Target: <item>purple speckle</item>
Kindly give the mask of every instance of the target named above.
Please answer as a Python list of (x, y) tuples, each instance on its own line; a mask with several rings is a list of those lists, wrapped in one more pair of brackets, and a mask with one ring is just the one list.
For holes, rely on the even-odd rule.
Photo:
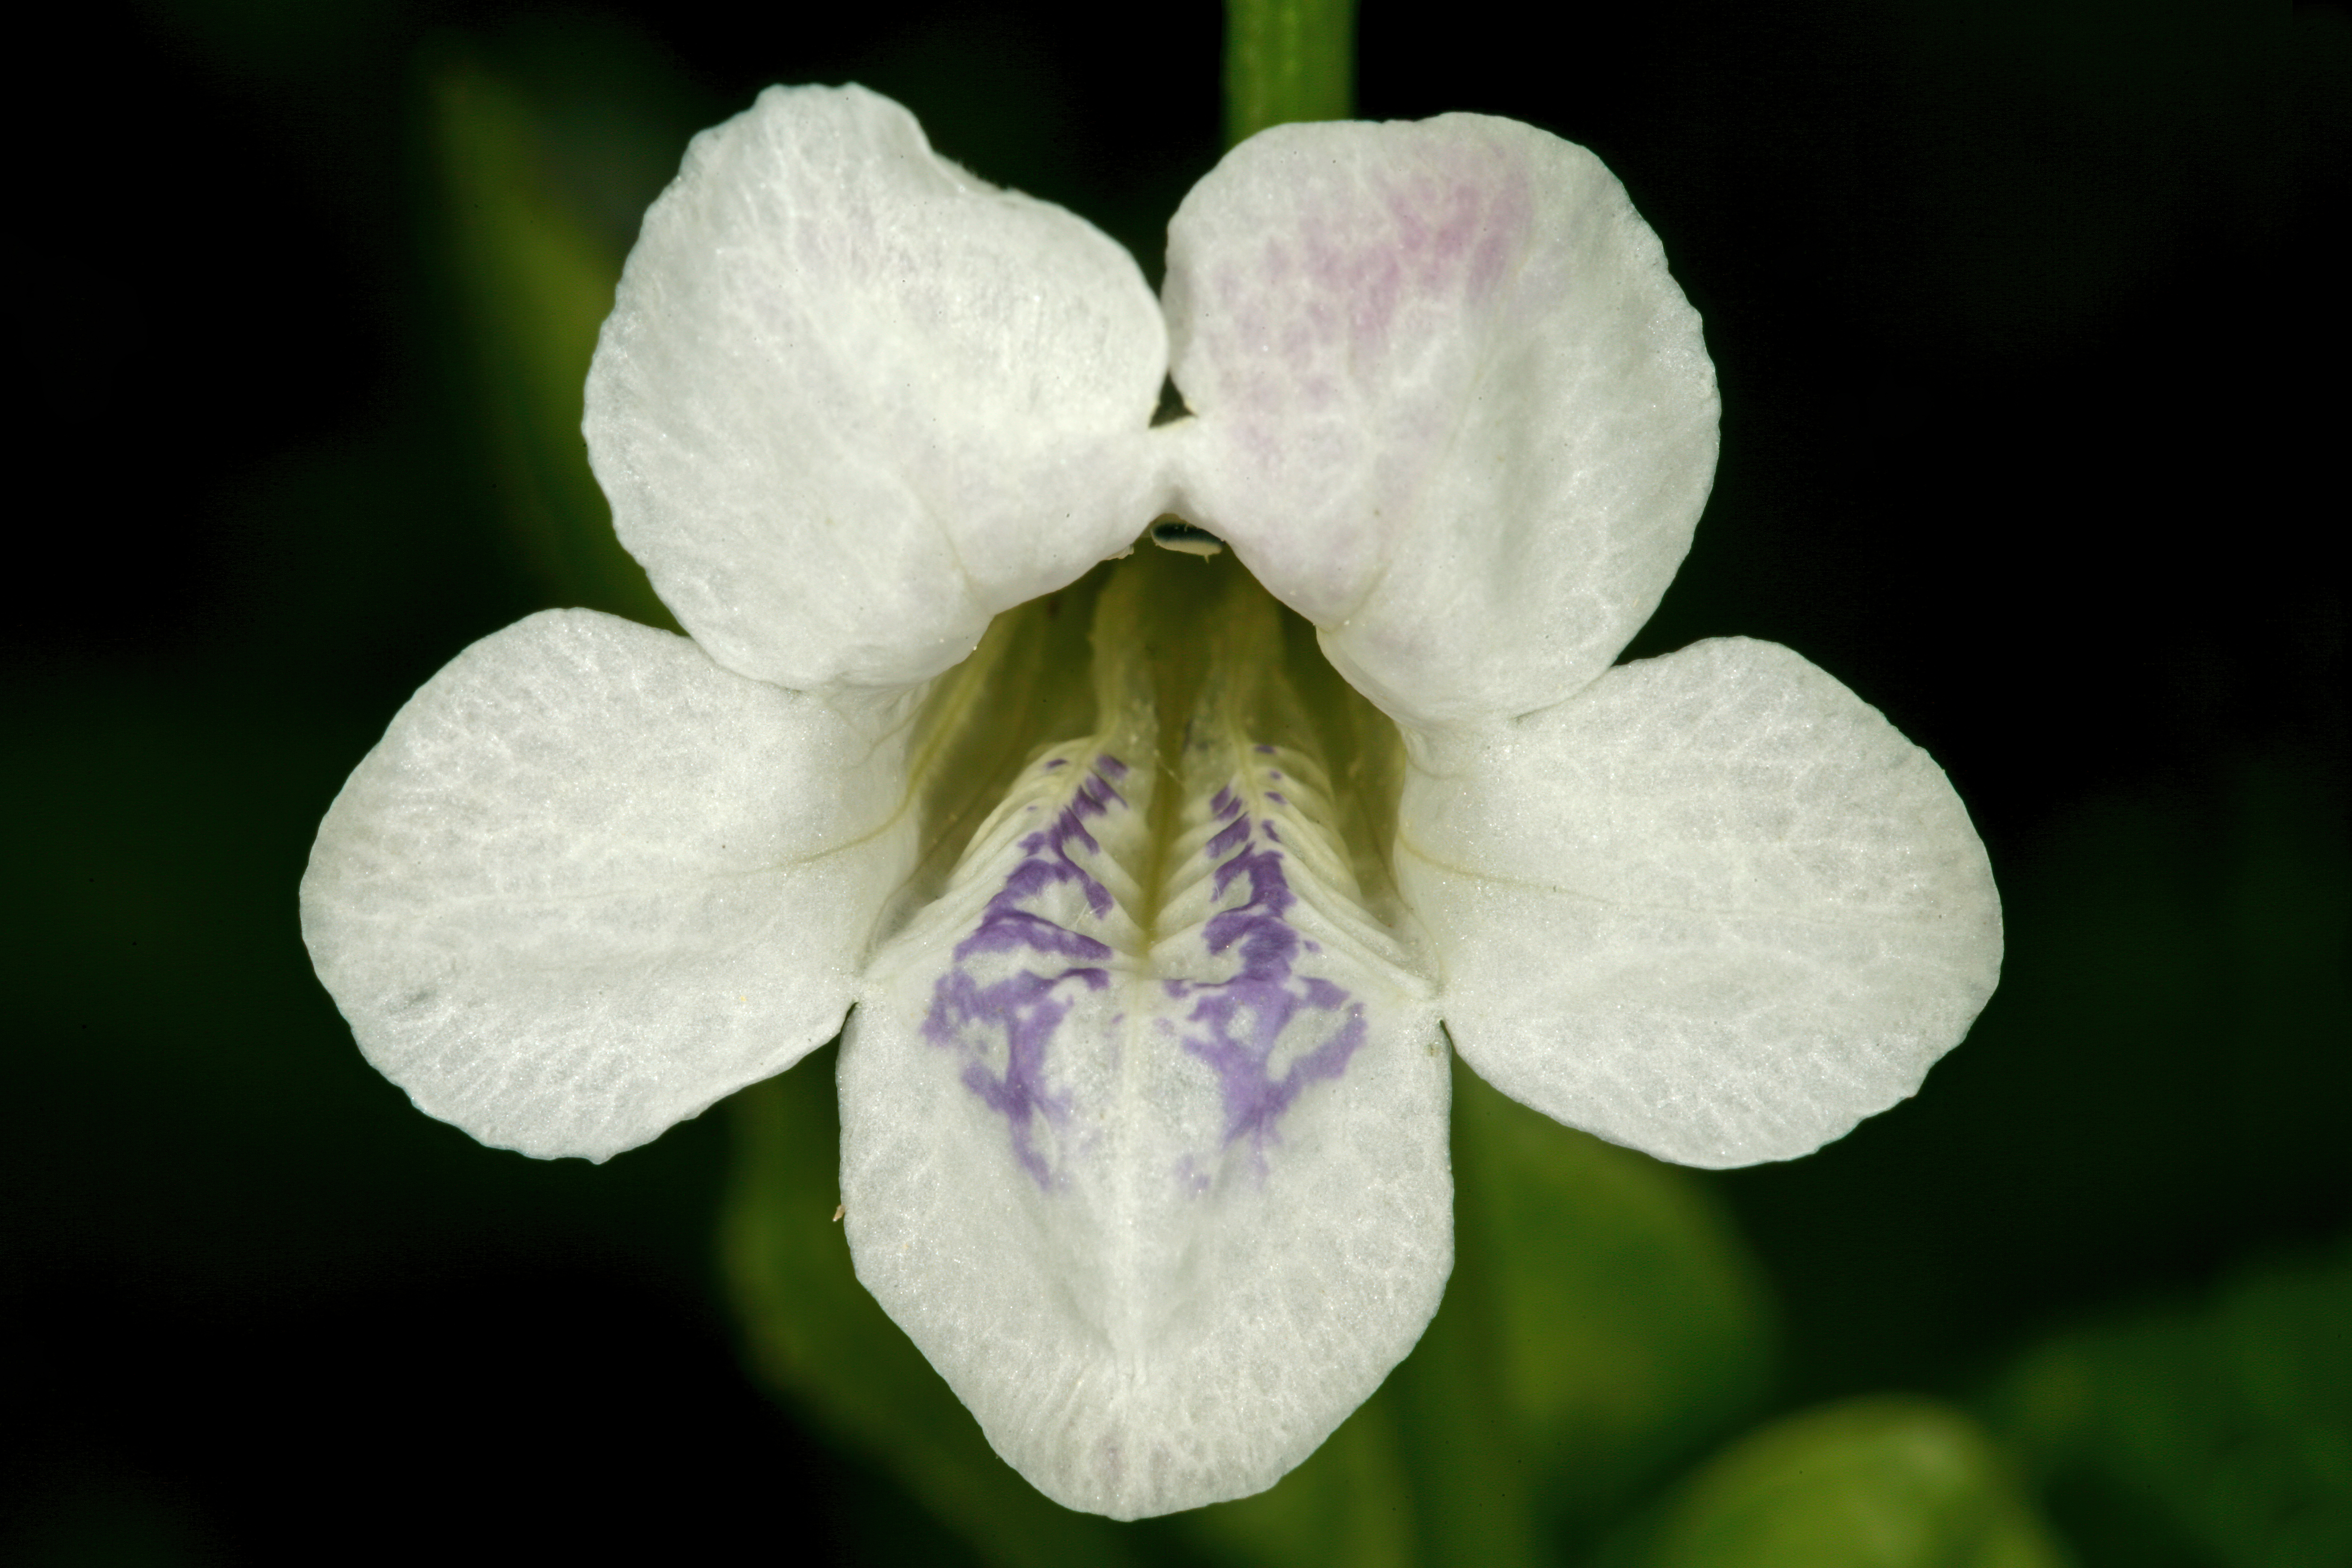
[[(1185, 1021), (1200, 1029), (1182, 1037), (1183, 1049), (1207, 1062), (1219, 1076), (1225, 1116), (1224, 1141), (1228, 1145), (1247, 1135), (1261, 1152), (1274, 1125), (1308, 1082), (1338, 1078), (1366, 1035), (1363, 1005), (1329, 980), (1294, 973), (1300, 950), (1313, 951), (1286, 918), (1295, 901), (1272, 823), (1243, 819), (1212, 839), (1205, 852), (1221, 861), (1213, 874), (1213, 889), (1220, 898), (1236, 882), (1246, 882), (1247, 900), (1212, 917), (1203, 930), (1204, 946), (1213, 955), (1238, 949), (1239, 973), (1224, 982), (1202, 983), (1174, 980), (1162, 983), (1170, 999), (1193, 1001)], [(1320, 1044), (1295, 1055), (1279, 1078), (1268, 1070), (1277, 1047), (1294, 1029), (1322, 1033)], [(1223, 790), (1212, 805), (1224, 816), (1221, 803), (1240, 804)], [(1249, 829), (1254, 826), (1265, 835), (1265, 846), (1253, 847)]]
[[(1089, 773), (1047, 828), (1027, 835), (1019, 842), (1023, 856), (985, 906), (976, 927), (954, 948), (950, 969), (936, 981), (922, 1034), (936, 1047), (961, 1049), (968, 1058), (961, 1080), (1008, 1121), (1014, 1155), (1042, 1187), (1051, 1187), (1052, 1172), (1032, 1136), (1036, 1117), (1059, 1125), (1069, 1114), (1067, 1100), (1046, 1088), (1045, 1060), (1050, 1041), (1072, 1005), (1071, 984), (1098, 992), (1108, 984), (1109, 946), (1024, 906), (1058, 884), (1075, 884), (1097, 919), (1110, 913), (1110, 891), (1072, 858), (1073, 845), (1090, 854), (1100, 848), (1084, 823), (1126, 803), (1099, 773)], [(1047, 962), (1039, 967), (1021, 966), (1001, 979), (983, 984), (965, 966), (975, 955), (1027, 952)], [(996, 1073), (985, 1063), (983, 1042), (1001, 1030), (1005, 1047), (1005, 1068)]]
[[(1068, 1128), (1076, 1113), (1067, 1093), (1054, 1090), (1049, 1068), (1056, 1034), (1087, 995), (1109, 987), (1114, 950), (1081, 927), (1112, 914), (1113, 896), (1089, 868), (1102, 852), (1095, 829), (1115, 832), (1126, 826), (1107, 820), (1129, 805), (1115, 784), (1129, 770), (1106, 755), (1066, 786), (1066, 804), (1017, 842), (1018, 857), (935, 983), (922, 1033), (934, 1047), (959, 1052), (964, 1088), (1006, 1121), (1013, 1154), (1044, 1192), (1060, 1185), (1049, 1130)], [(1297, 900), (1288, 882), (1286, 853), (1274, 819), (1251, 816), (1236, 788), (1227, 785), (1207, 802), (1216, 830), (1201, 848), (1218, 909), (1199, 930), (1200, 952), (1235, 966), (1223, 981), (1162, 980), (1160, 1035), (1213, 1069), (1222, 1110), (1222, 1147), (1246, 1142), (1261, 1171), (1278, 1122), (1309, 1083), (1339, 1078), (1368, 1034), (1365, 1004), (1332, 979), (1297, 972), (1300, 960), (1322, 952), (1289, 921)], [(1181, 1193), (1197, 1196), (1208, 1191), (1219, 1162), (1204, 1151), (1184, 1156), (1172, 1173)], [(1085, 902), (1076, 928), (1050, 913), (1073, 892)]]

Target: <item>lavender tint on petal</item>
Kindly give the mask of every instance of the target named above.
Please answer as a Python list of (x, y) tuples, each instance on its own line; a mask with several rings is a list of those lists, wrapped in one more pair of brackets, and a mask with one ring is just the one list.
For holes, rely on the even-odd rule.
[(1192, 1154), (1188, 1153), (1180, 1159), (1175, 1169), (1180, 1189), (1189, 1197), (1200, 1197), (1207, 1193), (1212, 1184), (1212, 1179)]

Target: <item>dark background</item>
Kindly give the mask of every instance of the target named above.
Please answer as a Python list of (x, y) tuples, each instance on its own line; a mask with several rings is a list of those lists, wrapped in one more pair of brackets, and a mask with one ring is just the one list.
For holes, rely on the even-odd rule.
[[(319, 814), (402, 699), (465, 643), (562, 595), (513, 540), (454, 300), (423, 106), (432, 71), (468, 56), (587, 114), (606, 95), (638, 106), (604, 181), (623, 237), (690, 134), (773, 81), (861, 79), (912, 106), (946, 154), (1096, 219), (1157, 270), (1160, 226), (1217, 152), (1217, 10), (983, 5), (728, 8), (161, 1), (56, 13), (26, 47), (17, 148), (17, 587), (5, 625), (11, 1085), (0, 1114), (0, 1310), (7, 1315), (5, 1542), (39, 1562), (263, 1562), (416, 1552), (658, 1549), (691, 1558), (739, 1539), (856, 1562), (951, 1553), (873, 1468), (823, 1447), (748, 1381), (714, 1285), (709, 1225), (729, 1149), (716, 1114), (603, 1169), (492, 1153), (420, 1115), (362, 1063), (299, 948), (293, 893)], [(1963, 1396), (2036, 1338), (2132, 1304), (2194, 1300), (2252, 1266), (2317, 1256), (2348, 1233), (2341, 458), (2347, 24), (2342, 9), (2106, 4), (1663, 4), (1567, 12), (1561, 41), (1537, 47), (1481, 5), (1364, 5), (1359, 104), (1366, 117), (1506, 112), (1592, 146), (1626, 183), (1705, 320), (1724, 391), (1724, 458), (1693, 555), (1634, 655), (1730, 632), (1785, 641), (1844, 680), (1942, 761), (1977, 818), (2004, 889), (2011, 945), (2002, 992), (1921, 1096), (1811, 1160), (1717, 1177), (1780, 1295), (1786, 1331), (1775, 1408), (1885, 1387)]]

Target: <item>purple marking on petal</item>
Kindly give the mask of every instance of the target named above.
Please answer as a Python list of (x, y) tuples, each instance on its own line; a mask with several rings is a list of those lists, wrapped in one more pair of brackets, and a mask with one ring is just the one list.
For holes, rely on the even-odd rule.
[(936, 984), (931, 1008), (923, 1026), (925, 1037), (941, 1047), (962, 1043), (966, 1026), (1002, 1027), (1006, 1040), (1006, 1066), (1002, 1075), (992, 1072), (971, 1046), (961, 1079), (964, 1085), (1009, 1122), (1014, 1155), (1043, 1188), (1051, 1184), (1051, 1171), (1032, 1140), (1033, 1118), (1041, 1115), (1056, 1126), (1067, 1120), (1068, 1100), (1046, 1088), (1045, 1069), (1047, 1047), (1071, 1004), (1056, 993), (1063, 982), (1074, 980), (1097, 991), (1108, 984), (1108, 972), (1098, 968), (1073, 968), (1053, 976), (1025, 971), (984, 986), (960, 969), (952, 969)]
[(1096, 767), (1108, 778), (1113, 780), (1123, 779), (1129, 771), (1126, 764), (1109, 753), (1101, 753), (1096, 760)]
[[(1090, 855), (1101, 850), (1083, 822), (1126, 802), (1102, 777), (1090, 773), (1047, 827), (1020, 839), (1022, 857), (987, 903), (972, 931), (955, 946), (949, 970), (938, 978), (921, 1033), (935, 1047), (961, 1049), (968, 1057), (961, 1078), (965, 1086), (1008, 1121), (1014, 1155), (1042, 1188), (1051, 1189), (1054, 1173), (1032, 1138), (1037, 1116), (1057, 1126), (1068, 1118), (1068, 1100), (1048, 1089), (1045, 1068), (1050, 1042), (1071, 1005), (1066, 982), (1099, 992), (1108, 984), (1109, 945), (1024, 906), (1058, 885), (1075, 883), (1095, 918), (1107, 917), (1114, 902), (1108, 889), (1072, 858), (1073, 845)], [(964, 965), (975, 955), (1024, 952), (1049, 961), (1038, 968), (1020, 967), (995, 982), (982, 984)], [(1000, 1075), (984, 1061), (985, 1047), (998, 1030), (1005, 1042), (1005, 1068)], [(1097, 769), (1126, 771), (1113, 757), (1097, 759)]]
[[(1300, 951), (1318, 952), (1318, 944), (1305, 942), (1286, 917), (1295, 900), (1272, 822), (1243, 819), (1211, 839), (1205, 852), (1221, 859), (1213, 874), (1213, 893), (1221, 899), (1234, 883), (1246, 879), (1248, 899), (1211, 917), (1203, 931), (1204, 946), (1213, 954), (1238, 949), (1239, 973), (1223, 983), (1164, 982), (1170, 999), (1193, 998), (1187, 1020), (1205, 1032), (1183, 1037), (1183, 1049), (1209, 1063), (1219, 1076), (1225, 1115), (1224, 1141), (1228, 1145), (1247, 1134), (1261, 1153), (1275, 1124), (1308, 1082), (1338, 1078), (1367, 1034), (1364, 1008), (1349, 992), (1324, 977), (1295, 974)], [(1315, 1030), (1320, 1026), (1329, 1030), (1313, 1049), (1297, 1053), (1278, 1079), (1267, 1070), (1277, 1045), (1294, 1028)], [(1211, 804), (1221, 816), (1223, 803), (1240, 804), (1223, 789)], [(1263, 830), (1267, 846), (1252, 847), (1247, 828)]]
[(1108, 958), (1112, 950), (1096, 939), (1073, 931), (1044, 916), (1017, 909), (984, 916), (981, 926), (956, 947), (955, 957), (960, 960), (979, 952), (1005, 952), (1025, 948), (1042, 953), (1078, 960)]
[[(921, 1033), (932, 1045), (961, 1053), (961, 1082), (992, 1111), (1005, 1117), (1013, 1154), (1045, 1192), (1062, 1182), (1038, 1126), (1066, 1127), (1074, 1113), (1067, 1096), (1054, 1092), (1048, 1070), (1055, 1037), (1084, 994), (1107, 989), (1113, 951), (1106, 942), (1034, 907), (1055, 888), (1072, 887), (1096, 921), (1109, 915), (1113, 899), (1085, 861), (1103, 851), (1087, 821), (1128, 805), (1110, 780), (1125, 775), (1126, 766), (1105, 755), (1075, 786), (1046, 826), (1018, 839), (1020, 855), (937, 981)], [(1162, 981), (1171, 1015), (1155, 1020), (1155, 1028), (1212, 1068), (1219, 1080), (1226, 1148), (1246, 1137), (1261, 1165), (1280, 1119), (1309, 1083), (1339, 1078), (1368, 1033), (1364, 1004), (1330, 978), (1297, 973), (1299, 957), (1322, 952), (1287, 920), (1296, 902), (1276, 822), (1250, 816), (1234, 787), (1226, 786), (1208, 803), (1221, 827), (1204, 845), (1215, 900), (1240, 890), (1243, 900), (1211, 916), (1200, 931), (1207, 953), (1234, 956), (1237, 971), (1223, 982)], [(1213, 1173), (1188, 1156), (1173, 1173), (1188, 1195), (1207, 1192)], [(981, 973), (971, 963), (985, 954), (998, 959)], [(1279, 1074), (1272, 1070), (1278, 1050), (1288, 1059)], [(1001, 1040), (1003, 1069), (992, 1067)]]
[(1267, 800), (1276, 804), (1287, 805), (1286, 797), (1280, 793), (1269, 791), (1266, 795)]
[(1310, 1005), (1332, 1010), (1342, 1005), (1349, 1000), (1349, 994), (1335, 984), (1320, 976), (1310, 976), (1305, 982), (1307, 993), (1307, 999)]
[(1274, 754), (1276, 749), (1272, 744), (1259, 743), (1253, 748), (1256, 753), (1269, 755)]
[(1055, 757), (1049, 759), (1042, 764), (1041, 771), (1051, 772), (1067, 765), (1068, 759), (1062, 757)]

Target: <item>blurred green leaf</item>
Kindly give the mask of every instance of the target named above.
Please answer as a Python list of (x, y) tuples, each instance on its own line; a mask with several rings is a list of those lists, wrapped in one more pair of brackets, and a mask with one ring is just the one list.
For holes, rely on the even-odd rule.
[(1551, 1472), (1555, 1495), (1589, 1511), (1614, 1507), (1633, 1486), (1714, 1437), (1755, 1408), (1770, 1370), (1771, 1310), (1759, 1271), (1702, 1177), (1563, 1127), (1497, 1092), (1456, 1063), (1454, 1112), (1458, 1228), (1488, 1320), (1472, 1332), (1493, 1348), (1500, 1378), (1495, 1394), (1514, 1419), (1518, 1441)]
[(1540, 1560), (1540, 1543), (1563, 1524), (1575, 1532), (1610, 1516), (1661, 1468), (1716, 1439), (1760, 1396), (1770, 1363), (1769, 1310), (1759, 1273), (1699, 1177), (1562, 1127), (1490, 1088), (1455, 1059), (1454, 1110), (1457, 1261), (1446, 1300), (1420, 1348), (1394, 1379), (1409, 1410), (1426, 1562)]
[(1638, 1563), (1643, 1568), (2057, 1568), (2067, 1560), (2020, 1494), (2002, 1458), (1977, 1425), (1956, 1411), (1925, 1400), (1885, 1397), (1854, 1401), (1784, 1419), (1748, 1436), (1703, 1468), (1646, 1532), (1646, 1550), (1612, 1553), (1608, 1561)]
[(84, 1463), (40, 1476), (27, 1496), (0, 1525), (0, 1559), (28, 1568), (180, 1568), (220, 1563), (225, 1555), (184, 1507), (142, 1479)]
[(1443, 1306), (1413, 1354), (1314, 1458), (1265, 1495), (1186, 1515), (1184, 1529), (1218, 1554), (1246, 1563), (1479, 1563), (1490, 1568), (1557, 1560), (1561, 1539), (1589, 1535), (1664, 1468), (1717, 1438), (1760, 1395), (1769, 1366), (1769, 1310), (1757, 1271), (1700, 1178), (1563, 1127), (1489, 1088), (1456, 1061), (1452, 1145), (1456, 1184), (1456, 1264)]
[(473, 62), (460, 59), (442, 68), (431, 87), (435, 141), (450, 248), (505, 510), (541, 578), (564, 602), (604, 609), (651, 625), (675, 628), (642, 570), (614, 537), (608, 507), (589, 468), (581, 428), (585, 379), (602, 322), (611, 309), (626, 247), (599, 221), (601, 202), (563, 174), (593, 160), (563, 157), (562, 141), (590, 139), (611, 127), (558, 127), (521, 93)]
[(1118, 1527), (1100, 1518), (1072, 1512), (1045, 1499), (994, 1455), (976, 1423), (914, 1346), (855, 1279), (843, 1228), (832, 1219), (838, 1199), (838, 1125), (832, 1047), (782, 1076), (743, 1091), (730, 1101), (739, 1157), (721, 1218), (721, 1247), (727, 1274), (758, 1371), (820, 1423), (880, 1465), (991, 1563), (1015, 1568), (1124, 1563), (1134, 1560)]
[(1328, 1564), (1335, 1568), (1407, 1568), (1422, 1560), (1416, 1529), (1414, 1489), (1398, 1430), (1397, 1400), (1385, 1387), (1349, 1417), (1309, 1459), (1265, 1493), (1182, 1515), (1176, 1528), (1204, 1555), (1240, 1565)]
[(2331, 1568), (2352, 1561), (2352, 1247), (2301, 1268), (2268, 1268), (2242, 1277), (2208, 1302), (2147, 1312), (2053, 1340), (2023, 1359), (1999, 1385), (1993, 1418), (2049, 1495), (2052, 1513), (2095, 1563), (2214, 1564), (2233, 1568)]
[(2216, 756), (2194, 776), (2152, 778), (2077, 801), (2015, 844), (2000, 872), (2009, 946), (2000, 989), (1964, 1045), (1937, 1064), (1922, 1094), (1809, 1159), (1727, 1173), (1721, 1180), (1785, 1293), (1792, 1385), (1811, 1399), (1885, 1386), (1966, 1387), (2060, 1311), (2082, 1311), (2160, 1281), (2205, 1278), (2217, 1264), (2257, 1249), (2304, 1248), (2343, 1232), (2348, 1212), (2343, 1108), (2352, 1098), (2346, 956), (2352, 949), (2352, 861), (2341, 777), (2306, 755)]

